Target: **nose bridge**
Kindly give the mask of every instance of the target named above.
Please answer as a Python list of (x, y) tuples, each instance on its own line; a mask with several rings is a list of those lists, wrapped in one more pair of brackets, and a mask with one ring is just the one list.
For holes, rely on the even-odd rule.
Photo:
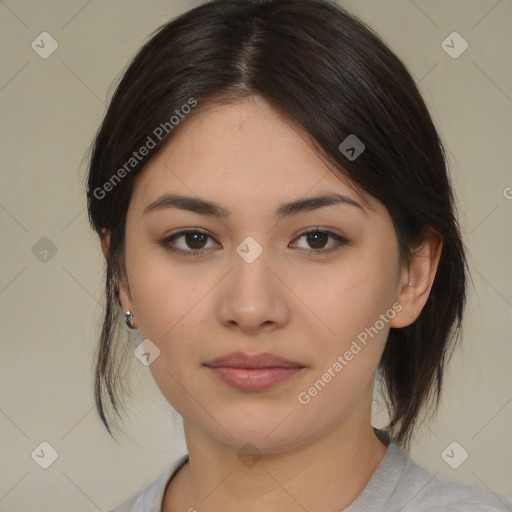
[(271, 262), (269, 261), (270, 251), (269, 247), (264, 247), (264, 242), (260, 236), (261, 243), (257, 241), (254, 236), (248, 236), (237, 245), (233, 257), (234, 270), (233, 283), (236, 288), (236, 292), (243, 296), (246, 292), (250, 297), (251, 294), (266, 295), (272, 294), (271, 290), (272, 286), (272, 274), (269, 269)]
[(235, 250), (238, 255), (246, 264), (251, 265), (259, 259), (261, 260), (264, 252), (266, 253), (263, 259), (267, 259), (268, 253), (268, 248), (264, 250), (263, 246), (252, 236), (247, 236), (243, 241), (239, 243)]
[(270, 258), (271, 250), (265, 248), (253, 236), (248, 236), (237, 246), (231, 258), (232, 268), (222, 289), (217, 312), (219, 320), (226, 325), (236, 323), (243, 330), (254, 330), (263, 324), (270, 323), (282, 323), (286, 316), (287, 307), (281, 284), (271, 271), (272, 265)]

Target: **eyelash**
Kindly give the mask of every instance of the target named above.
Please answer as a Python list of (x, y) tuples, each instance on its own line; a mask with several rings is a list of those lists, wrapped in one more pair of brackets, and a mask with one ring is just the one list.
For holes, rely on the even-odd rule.
[[(184, 230), (167, 237), (161, 241), (161, 245), (168, 251), (188, 257), (202, 257), (206, 251), (205, 249), (188, 251), (176, 248), (171, 246), (170, 243), (176, 239), (187, 234), (200, 234), (210, 238), (214, 238), (202, 231), (195, 229), (191, 229), (189, 230)], [(297, 240), (309, 234), (320, 234), (327, 235), (332, 238), (337, 242), (337, 247), (329, 249), (299, 249), (299, 252), (310, 254), (318, 255), (331, 253), (348, 244), (350, 242), (342, 237), (330, 231), (314, 228), (300, 234), (297, 238)]]

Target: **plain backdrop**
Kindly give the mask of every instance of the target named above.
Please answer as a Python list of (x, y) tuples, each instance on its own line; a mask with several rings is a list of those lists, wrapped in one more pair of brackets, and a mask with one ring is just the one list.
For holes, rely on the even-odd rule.
[[(0, 311), (2, 322), (0, 373), (0, 512), (90, 512), (104, 510), (153, 481), (168, 464), (186, 451), (180, 419), (159, 393), (145, 366), (136, 371), (136, 399), (129, 401), (130, 415), (124, 427), (127, 434), (115, 443), (103, 427), (95, 411), (92, 390), (92, 360), (102, 313), (103, 263), (99, 243), (89, 227), (85, 205), (86, 151), (101, 121), (113, 89), (108, 89), (151, 32), (168, 20), (199, 3), (182, 0), (123, 1), (119, 0), (6, 0), (0, 2), (1, 75), (0, 82), (1, 141), (0, 216), (2, 243), (2, 263), (0, 271)], [(512, 495), (512, 337), (512, 225), (512, 154), (512, 89), (510, 49), (512, 22), (512, 1), (496, 0), (350, 0), (342, 3), (376, 30), (406, 64), (419, 85), (448, 151), (465, 244), (468, 248), (472, 278), (463, 339), (447, 374), (442, 402), (436, 422), (422, 428), (410, 452), (417, 462), (444, 477)], [(456, 470), (446, 463), (441, 453), (450, 446), (459, 460), (466, 450), (468, 457)], [(31, 45), (45, 37), (45, 52), (54, 44), (43, 32), (47, 32), (59, 47), (44, 59)], [(455, 59), (441, 45), (450, 35), (459, 51), (466, 40), (468, 48)], [(46, 469), (40, 468), (41, 450), (50, 458), (54, 449), (58, 458)], [(378, 426), (384, 417), (376, 400), (374, 422)]]

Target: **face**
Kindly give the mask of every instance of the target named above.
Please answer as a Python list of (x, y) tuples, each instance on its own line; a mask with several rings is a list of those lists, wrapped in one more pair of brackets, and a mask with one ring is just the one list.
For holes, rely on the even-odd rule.
[[(224, 445), (238, 448), (250, 440), (263, 452), (275, 452), (313, 441), (345, 422), (369, 421), (374, 376), (393, 318), (401, 307), (396, 303), (402, 278), (396, 234), (386, 207), (369, 196), (360, 196), (324, 164), (303, 136), (261, 99), (255, 98), (245, 103), (213, 106), (185, 120), (171, 141), (148, 164), (136, 178), (126, 222), (126, 284), (120, 289), (123, 308), (132, 310), (143, 339), (149, 339), (161, 352), (149, 367), (156, 382), (168, 402), (182, 415), (184, 422)], [(295, 364), (295, 369), (251, 370), (213, 369), (206, 364), (235, 351), (251, 355), (269, 353)], [(170, 194), (203, 200), (218, 206), (199, 209), (170, 201)], [(286, 208), (282, 206), (326, 195), (339, 200), (308, 203)], [(243, 387), (252, 371), (252, 384)], [(222, 376), (235, 379), (234, 384), (224, 381)]]

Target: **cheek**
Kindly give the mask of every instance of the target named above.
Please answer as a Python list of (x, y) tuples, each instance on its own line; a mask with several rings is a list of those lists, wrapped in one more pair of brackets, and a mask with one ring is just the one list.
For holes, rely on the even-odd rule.
[(312, 337), (316, 348), (313, 367), (295, 398), (304, 421), (314, 421), (314, 417), (322, 416), (326, 424), (333, 425), (357, 407), (367, 407), (367, 401), (371, 399), (373, 382), (389, 330), (390, 316), (382, 318), (392, 305), (393, 280), (378, 271), (379, 263), (376, 259), (371, 266), (361, 259), (325, 282), (321, 292), (309, 297), (324, 322), (329, 328), (323, 330), (325, 334)]
[(209, 314), (204, 309), (207, 303), (204, 296), (213, 283), (208, 284), (205, 277), (192, 276), (169, 264), (156, 258), (149, 262), (143, 258), (136, 258), (134, 253), (132, 264), (130, 281), (134, 306), (137, 315), (138, 327), (142, 338), (151, 340), (160, 350), (160, 354), (149, 367), (156, 384), (171, 405), (183, 416), (190, 407), (190, 396), (184, 389), (190, 389), (194, 396), (200, 396), (191, 385), (197, 378), (198, 367), (202, 359), (201, 344), (194, 341), (204, 339), (205, 328), (202, 321)]
[(366, 328), (372, 326), (392, 305), (396, 288), (396, 267), (393, 254), (389, 258), (377, 257), (374, 252), (367, 255), (360, 252), (339, 262), (340, 264), (329, 268), (328, 274), (313, 277), (309, 279), (304, 278), (304, 274), (297, 274), (297, 282), (301, 284), (297, 295), (306, 298), (305, 302), (317, 315), (328, 330), (324, 329), (328, 339), (329, 331), (333, 339), (338, 341), (337, 346), (345, 344), (355, 337)]
[(329, 278), (321, 280), (321, 286), (315, 287), (316, 293), (307, 292), (310, 282), (302, 291), (329, 330), (323, 329), (324, 335), (314, 337), (316, 348), (315, 364), (305, 386), (301, 389), (302, 399), (297, 398), (304, 408), (303, 414), (313, 417), (328, 409), (332, 411), (332, 420), (355, 407), (363, 394), (370, 396), (375, 374), (384, 348), (394, 310), (390, 309), (394, 299), (396, 269), (394, 253), (389, 254), (387, 260), (383, 257), (377, 257), (378, 251), (373, 251), (367, 255), (359, 253), (358, 257), (347, 258)]
[(168, 338), (174, 336), (180, 329), (181, 324), (189, 322), (189, 315), (195, 315), (202, 297), (207, 289), (206, 274), (194, 271), (193, 265), (177, 265), (171, 261), (170, 255), (142, 236), (138, 238), (141, 242), (134, 241), (127, 243), (127, 269), (130, 280), (130, 287), (132, 299), (138, 322), (138, 326), (142, 336), (153, 339), (160, 345)]

